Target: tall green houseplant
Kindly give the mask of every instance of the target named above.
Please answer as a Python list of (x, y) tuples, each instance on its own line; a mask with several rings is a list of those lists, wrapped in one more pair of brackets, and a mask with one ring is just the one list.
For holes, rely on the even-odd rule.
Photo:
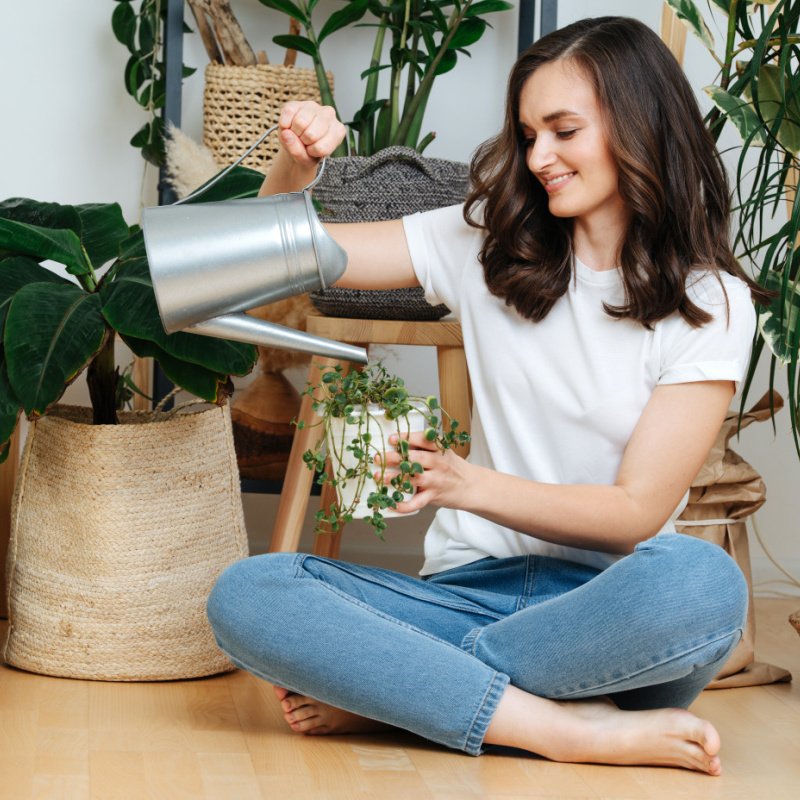
[(742, 398), (743, 409), (759, 360), (770, 358), (770, 389), (774, 384), (777, 371), (782, 368), (787, 374), (792, 433), (800, 456), (800, 198), (797, 189), (800, 166), (800, 4), (794, 0), (780, 0), (772, 5), (750, 0), (709, 0), (709, 10), (723, 23), (724, 41), (717, 43), (711, 29), (693, 0), (669, 0), (671, 6), (708, 50), (720, 68), (716, 82), (705, 89), (714, 105), (706, 121), (716, 141), (729, 123), (737, 130), (741, 139), (735, 177), (735, 251), (742, 262), (750, 263), (758, 283), (776, 292), (770, 306), (758, 306), (759, 326)]
[[(337, 107), (326, 73), (321, 48), (322, 42), (337, 31), (358, 24), (376, 28), (370, 62), (361, 74), (366, 81), (363, 103), (348, 124), (350, 132), (349, 141), (333, 154), (341, 157), (349, 151), (356, 155), (369, 156), (382, 149), (396, 145), (408, 146), (422, 152), (436, 135), (432, 132), (422, 135), (423, 119), (435, 78), (455, 68), (459, 54), (469, 56), (467, 48), (479, 40), (489, 25), (483, 17), (490, 13), (512, 9), (513, 4), (504, 0), (404, 0), (384, 3), (379, 0), (348, 0), (319, 27), (312, 17), (318, 0), (259, 0), (263, 5), (282, 12), (299, 21), (306, 35), (282, 35), (272, 38), (276, 44), (303, 52), (312, 58), (324, 104)], [(380, 97), (379, 77), (382, 71), (388, 71), (388, 97)], [(359, 22), (367, 15), (374, 21), (367, 23)]]
[[(232, 390), (230, 375), (247, 375), (257, 360), (255, 346), (184, 333), (166, 334), (161, 323), (152, 287), (141, 228), (128, 226), (117, 203), (68, 205), (15, 198), (0, 202), (0, 461), (5, 459), (20, 413), (32, 419), (47, 414), (69, 385), (86, 369), (95, 424), (116, 424), (122, 378), (114, 358), (114, 342), (118, 335), (138, 357), (154, 357), (172, 383), (209, 402), (222, 403)], [(264, 176), (240, 167), (203, 196), (204, 201), (254, 195)], [(52, 262), (53, 270), (42, 264)]]

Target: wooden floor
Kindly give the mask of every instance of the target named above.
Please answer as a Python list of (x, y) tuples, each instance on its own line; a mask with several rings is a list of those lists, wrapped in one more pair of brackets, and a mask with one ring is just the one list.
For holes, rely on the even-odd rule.
[(448, 751), (407, 734), (314, 738), (293, 734), (284, 725), (270, 686), (242, 672), (202, 680), (156, 684), (115, 684), (48, 678), (0, 666), (0, 798), (56, 800), (181, 800), (308, 800), (315, 797), (336, 800), (459, 800), (531, 798), (697, 798), (795, 800), (800, 797), (800, 639), (785, 619), (800, 606), (799, 600), (758, 600), (759, 658), (794, 670), (798, 683), (703, 693), (692, 710), (713, 721), (722, 734), (724, 775), (716, 779), (677, 769), (562, 765), (538, 759), (495, 754), (474, 758)]

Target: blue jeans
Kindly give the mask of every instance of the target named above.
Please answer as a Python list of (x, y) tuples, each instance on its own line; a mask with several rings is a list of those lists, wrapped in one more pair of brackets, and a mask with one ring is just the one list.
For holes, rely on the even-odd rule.
[(571, 699), (608, 695), (623, 709), (688, 706), (720, 669), (741, 637), (747, 606), (747, 583), (734, 561), (718, 546), (681, 534), (661, 534), (638, 545), (634, 552), (603, 571), (546, 556), (488, 558), (421, 579), (384, 570), (301, 554), (276, 553), (249, 558), (230, 566), (220, 577), (209, 598), (208, 613), (219, 646), (236, 665), (272, 683), (329, 704), (401, 728), (472, 755), (480, 754), (485, 733), (507, 684), (544, 698)]

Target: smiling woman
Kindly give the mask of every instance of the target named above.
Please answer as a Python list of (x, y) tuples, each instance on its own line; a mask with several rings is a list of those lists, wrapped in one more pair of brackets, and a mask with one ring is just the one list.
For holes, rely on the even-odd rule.
[[(503, 131), (480, 148), (471, 166), (473, 191), (465, 204), (374, 224), (328, 226), (350, 258), (342, 282), (351, 287), (422, 285), (429, 302), (444, 302), (460, 320), (473, 393), (470, 458), (436, 450), (420, 433), (411, 433), (402, 452), (424, 469), (410, 478), (415, 494), (397, 503), (400, 513), (439, 506), (426, 538), (422, 580), (362, 566), (295, 554), (272, 554), (238, 563), (224, 573), (210, 597), (208, 611), (220, 646), (237, 664), (274, 683), (288, 724), (296, 731), (313, 734), (372, 729), (377, 721), (402, 728), (476, 756), (490, 743), (523, 748), (556, 760), (669, 765), (720, 774), (719, 737), (713, 726), (685, 710), (723, 666), (742, 635), (748, 593), (742, 573), (721, 547), (674, 532), (689, 487), (713, 443), (747, 362), (755, 324), (751, 290), (727, 244), (728, 189), (723, 171), (683, 73), (657, 35), (635, 20), (610, 17), (582, 20), (539, 40), (519, 58), (510, 75)], [(264, 193), (297, 189), (345, 134), (329, 110), (294, 102), (281, 115), (282, 150), (263, 188)], [(386, 452), (384, 480), (392, 481), (400, 454)]]

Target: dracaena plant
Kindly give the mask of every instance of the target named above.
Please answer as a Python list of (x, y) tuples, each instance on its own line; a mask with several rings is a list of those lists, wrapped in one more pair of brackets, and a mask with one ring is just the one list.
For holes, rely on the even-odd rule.
[[(452, 419), (433, 396), (423, 397), (409, 394), (402, 378), (389, 373), (382, 364), (372, 364), (361, 370), (345, 371), (339, 366), (323, 371), (319, 384), (307, 386), (304, 393), (312, 398), (312, 406), (319, 420), (320, 435), (315, 445), (302, 455), (306, 466), (318, 473), (317, 482), (322, 486), (329, 485), (336, 491), (337, 502), (317, 512), (317, 532), (340, 530), (343, 525), (353, 520), (356, 509), (365, 496), (370, 512), (361, 517), (381, 539), (387, 526), (384, 514), (387, 509), (395, 509), (406, 493), (414, 491), (410, 479), (424, 470), (420, 464), (409, 459), (409, 443), (405, 437), (412, 429), (410, 416), (421, 415), (425, 438), (442, 451), (470, 442), (469, 433), (459, 429), (459, 420)], [(402, 456), (397, 473), (388, 478), (383, 460), (374, 458), (391, 449), (386, 432), (396, 433), (399, 437), (395, 448)], [(346, 501), (344, 491), (349, 484), (351, 501)], [(389, 422), (383, 427), (379, 416)]]
[[(775, 293), (771, 304), (757, 307), (759, 322), (754, 348), (743, 391), (742, 410), (760, 359), (770, 358), (769, 383), (772, 390), (778, 367), (785, 370), (788, 378), (790, 418), (796, 449), (800, 456), (800, 280), (800, 197), (797, 192), (800, 161), (800, 4), (795, 0), (781, 0), (769, 4), (747, 0), (709, 0), (708, 24), (692, 0), (668, 0), (672, 7), (710, 52), (720, 68), (715, 83), (704, 89), (715, 106), (705, 120), (716, 141), (729, 123), (737, 130), (741, 141), (735, 175), (735, 248), (738, 258), (750, 265), (757, 282)], [(724, 38), (718, 43), (712, 33), (711, 12), (720, 20)]]
[[(117, 334), (137, 356), (153, 357), (174, 384), (209, 402), (222, 403), (231, 390), (231, 375), (246, 375), (255, 364), (257, 353), (253, 346), (184, 333), (165, 334), (157, 309), (140, 228), (128, 226), (117, 203), (68, 205), (16, 198), (0, 202), (0, 460), (7, 456), (9, 441), (21, 412), (29, 418), (41, 417), (60, 399), (67, 386), (86, 370), (95, 424), (116, 424), (118, 400), (125, 395), (124, 378), (115, 364), (114, 345)], [(204, 201), (255, 195), (264, 176), (240, 167), (203, 196)]]
[[(514, 8), (512, 3), (499, 0), (398, 0), (390, 3), (379, 0), (347, 0), (319, 28), (312, 16), (318, 0), (259, 0), (263, 5), (285, 13), (300, 23), (306, 35), (281, 35), (273, 38), (274, 43), (308, 54), (313, 62), (323, 103), (337, 108), (324, 65), (321, 49), (322, 42), (337, 31), (355, 24), (369, 25), (376, 30), (369, 66), (359, 74), (367, 80), (362, 105), (348, 124), (350, 137), (333, 155), (342, 156), (349, 152), (366, 156), (393, 145), (404, 145), (422, 152), (434, 137), (434, 133), (422, 134), (422, 123), (435, 77), (454, 69), (459, 55), (469, 55), (467, 48), (479, 40), (488, 26), (483, 15)], [(388, 71), (388, 96), (380, 96), (379, 76), (382, 71)], [(367, 14), (373, 22), (359, 23)]]

